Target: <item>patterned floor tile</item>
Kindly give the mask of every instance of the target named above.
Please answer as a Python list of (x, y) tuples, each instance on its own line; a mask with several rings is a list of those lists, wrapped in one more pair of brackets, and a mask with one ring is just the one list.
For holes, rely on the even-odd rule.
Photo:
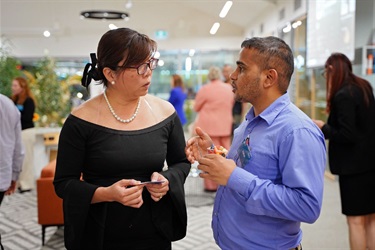
[[(51, 227), (46, 228), (45, 246), (42, 246), (41, 233), (41, 227), (37, 222), (37, 205), (35, 189), (30, 192), (21, 194), (17, 193), (6, 197), (0, 208), (0, 231), (2, 238), (2, 242), (6, 250), (61, 250), (65, 249), (63, 239), (63, 228)], [(203, 181), (198, 177), (189, 176), (185, 184), (186, 190), (186, 198), (188, 213), (188, 227), (187, 236), (183, 239), (173, 243), (173, 250), (180, 250), (194, 249), (198, 250), (215, 250), (219, 249), (214, 242), (210, 224), (211, 220), (212, 206), (215, 193), (205, 193), (203, 190)]]
[[(2, 241), (6, 250), (65, 250), (63, 240), (63, 228), (51, 227), (46, 229), (46, 244), (42, 248), (41, 241), (41, 227), (37, 222), (36, 193), (33, 191), (29, 193), (19, 194), (19, 193), (6, 197), (0, 209), (0, 232), (2, 236)], [(348, 233), (345, 217), (341, 213), (339, 189), (337, 181), (333, 181), (326, 179), (325, 182), (323, 206), (320, 217), (315, 223), (311, 224), (302, 223), (302, 228), (304, 236), (302, 243), (305, 250), (349, 250)], [(188, 213), (188, 223), (187, 234), (185, 238), (179, 241), (173, 243), (173, 250), (219, 250), (213, 239), (211, 227), (212, 204), (216, 193), (205, 193), (203, 190), (203, 180), (198, 177), (188, 176), (186, 183), (186, 197)]]

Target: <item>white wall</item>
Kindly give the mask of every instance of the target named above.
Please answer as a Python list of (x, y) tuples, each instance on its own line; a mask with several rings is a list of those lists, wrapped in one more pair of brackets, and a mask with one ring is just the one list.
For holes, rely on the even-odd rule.
[[(279, 0), (276, 4), (274, 9), (269, 9), (269, 12), (263, 13), (258, 17), (258, 21), (253, 23), (254, 24), (245, 31), (245, 36), (250, 37), (253, 33), (253, 36), (268, 36), (270, 35), (277, 36), (279, 30), (280, 30), (289, 22), (291, 22), (301, 17), (306, 15), (307, 11), (307, 0), (302, 0), (301, 6), (298, 10), (294, 11), (294, 1)], [(279, 12), (284, 8), (285, 10), (285, 18), (279, 21)], [(260, 32), (260, 27), (263, 23), (263, 33)]]
[[(355, 40), (356, 48), (359, 48), (369, 43), (369, 39), (372, 34), (372, 32), (375, 32), (375, 2), (373, 1), (369, 1), (357, 0), (356, 11), (356, 23), (355, 27), (356, 29)], [(375, 44), (375, 39), (374, 42)]]

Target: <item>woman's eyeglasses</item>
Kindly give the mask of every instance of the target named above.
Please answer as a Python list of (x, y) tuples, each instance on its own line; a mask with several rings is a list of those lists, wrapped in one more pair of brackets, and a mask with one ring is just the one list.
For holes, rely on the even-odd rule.
[[(138, 66), (134, 66), (122, 67), (125, 68), (132, 68), (137, 69), (137, 73), (140, 75), (144, 75), (147, 71), (148, 68), (150, 68), (150, 70), (154, 70), (157, 67), (159, 59), (153, 58), (152, 57), (149, 61)], [(121, 67), (120, 65), (119, 67)]]

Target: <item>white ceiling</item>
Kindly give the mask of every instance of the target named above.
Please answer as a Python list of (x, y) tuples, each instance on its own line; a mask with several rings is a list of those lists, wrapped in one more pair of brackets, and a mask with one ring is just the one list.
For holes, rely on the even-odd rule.
[[(214, 22), (220, 22), (221, 25), (214, 38), (237, 37), (244, 37), (246, 31), (254, 20), (271, 8), (276, 8), (276, 0), (234, 0), (233, 5), (225, 19), (220, 18), (219, 14), (226, 0), (132, 0), (132, 8), (126, 10), (125, 5), (128, 0), (97, 1), (93, 0), (0, 0), (1, 19), (0, 24), (0, 33), (10, 41), (17, 40), (17, 47), (21, 46), (23, 40), (27, 43), (44, 43), (42, 39), (47, 39), (42, 36), (44, 30), (50, 30), (52, 35), (48, 38), (63, 41), (63, 39), (85, 40), (94, 38), (99, 39), (108, 29), (108, 25), (112, 23), (119, 27), (128, 27), (153, 37), (156, 30), (164, 29), (168, 32), (169, 40), (213, 37), (209, 32)], [(103, 10), (124, 11), (129, 13), (130, 21), (106, 21), (90, 19), (82, 20), (79, 15), (82, 10)]]

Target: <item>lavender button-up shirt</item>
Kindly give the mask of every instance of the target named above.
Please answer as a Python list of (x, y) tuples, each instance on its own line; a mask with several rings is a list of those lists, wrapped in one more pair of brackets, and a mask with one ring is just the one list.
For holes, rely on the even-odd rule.
[[(233, 142), (227, 158), (235, 160), (237, 166), (231, 175), (226, 186), (220, 186), (217, 192), (214, 207), (212, 225), (216, 242), (223, 250), (230, 249), (254, 249), (258, 250), (267, 249), (288, 249), (298, 246), (302, 239), (301, 222), (313, 223), (318, 219), (321, 210), (324, 180), (324, 172), (326, 164), (326, 149), (324, 137), (321, 131), (306, 115), (290, 102), (288, 93), (280, 97), (258, 116), (254, 117), (253, 108), (247, 114), (246, 119), (235, 132)], [(247, 162), (239, 160), (238, 155), (243, 148), (243, 144), (248, 136), (248, 147), (251, 157)]]
[(18, 180), (19, 175), (21, 171), (24, 157), (24, 151), (22, 143), (21, 132), (21, 126), (20, 113), (12, 101), (7, 97), (1, 94), (0, 95), (0, 192), (6, 191), (10, 186), (12, 180), (14, 181)]

